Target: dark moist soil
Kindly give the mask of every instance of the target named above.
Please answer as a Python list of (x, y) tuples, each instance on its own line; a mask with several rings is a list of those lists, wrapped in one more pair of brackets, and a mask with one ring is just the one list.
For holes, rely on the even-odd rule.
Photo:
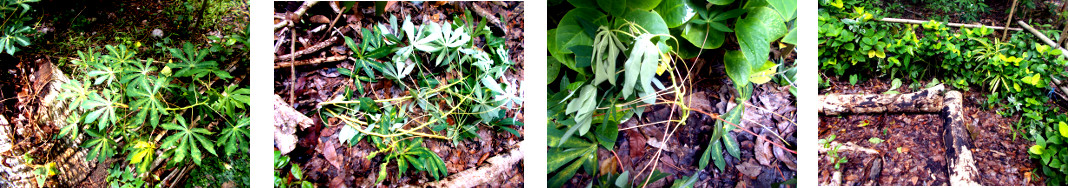
[[(640, 176), (634, 176), (644, 168), (651, 168), (656, 152), (661, 149), (653, 145), (664, 145), (656, 170), (666, 173), (674, 174), (659, 181), (649, 183), (649, 187), (668, 187), (684, 176), (692, 176), (696, 173), (699, 177), (694, 187), (770, 187), (772, 183), (782, 182), (796, 177), (796, 155), (759, 140), (753, 135), (737, 129), (727, 133), (737, 140), (740, 146), (740, 159), (736, 158), (724, 151), (718, 155), (723, 155), (726, 162), (725, 169), (721, 171), (710, 160), (706, 169), (698, 169), (701, 156), (708, 146), (716, 119), (692, 111), (686, 125), (680, 126), (666, 141), (662, 141), (668, 129), (674, 125), (659, 124), (637, 127), (641, 125), (671, 119), (678, 119), (681, 113), (667, 105), (656, 105), (646, 109), (642, 118), (635, 117), (621, 124), (615, 152), (599, 147), (598, 156), (601, 168), (598, 172), (603, 175), (607, 169), (616, 174), (629, 170), (632, 178), (641, 178), (631, 183), (641, 185), (648, 176), (648, 171)], [(796, 125), (792, 123), (796, 118), (795, 98), (790, 94), (787, 87), (771, 82), (765, 84), (757, 85), (753, 92), (753, 96), (748, 102), (758, 107), (774, 110), (771, 112), (748, 106), (741, 125), (755, 133), (765, 135), (768, 139), (785, 146), (790, 150), (796, 150)], [(695, 74), (689, 104), (693, 108), (715, 114), (723, 114), (737, 104), (728, 101), (734, 97), (733, 85), (725, 73), (721, 62), (703, 62), (713, 56), (705, 54), (709, 58), (697, 58), (678, 63), (705, 65), (694, 70), (705, 69), (708, 73)], [(580, 170), (565, 187), (583, 187), (594, 180), (593, 176)], [(762, 164), (756, 155), (766, 156), (769, 160), (767, 164)], [(782, 135), (786, 143), (776, 138), (774, 134)], [(659, 76), (660, 81), (671, 80), (665, 76)], [(676, 96), (664, 96), (670, 101)], [(786, 119), (771, 113), (783, 115)], [(756, 150), (762, 146), (767, 149)]]
[[(839, 154), (849, 161), (841, 165), (843, 185), (947, 185), (948, 169), (943, 136), (944, 118), (937, 113), (922, 114), (884, 113), (878, 114), (836, 116), (820, 115), (819, 130), (819, 138), (824, 139), (833, 134), (837, 136), (834, 141), (841, 143), (851, 142), (862, 147), (878, 150), (881, 154), (873, 155), (856, 152), (843, 152)], [(966, 125), (977, 127), (969, 130), (973, 154), (980, 173), (979, 183), (983, 185), (1044, 185), (1041, 179), (1032, 179), (1034, 165), (1026, 152), (1031, 143), (1018, 134), (1014, 136), (1012, 128), (1019, 116), (1004, 117), (982, 107), (982, 103), (986, 98), (984, 93), (963, 91)], [(889, 80), (871, 79), (850, 87), (849, 82), (831, 81), (831, 88), (820, 90), (820, 94), (861, 94), (882, 93), (890, 88)], [(819, 161), (819, 182), (829, 182), (834, 170), (834, 165), (829, 158), (821, 154)], [(874, 160), (882, 159), (883, 164), (877, 180), (873, 181), (868, 179)], [(905, 83), (896, 91), (907, 93), (914, 91), (907, 87), (912, 83)], [(885, 141), (879, 144), (873, 144), (868, 140), (873, 137), (877, 137)]]
[[(395, 173), (397, 169), (395, 163), (388, 166), (390, 174), (382, 184), (375, 183), (382, 157), (367, 159), (367, 155), (377, 149), (367, 142), (361, 142), (352, 147), (340, 144), (336, 135), (344, 124), (334, 117), (325, 122), (313, 111), (317, 103), (328, 101), (348, 88), (353, 88), (352, 81), (337, 72), (337, 68), (354, 68), (351, 60), (296, 67), (296, 82), (291, 81), (289, 68), (277, 69), (275, 75), (275, 93), (286, 101), (290, 101), (289, 90), (293, 88), (296, 101), (293, 107), (316, 121), (314, 126), (297, 132), (298, 140), (296, 149), (288, 154), (303, 171), (305, 178), (319, 186), (342, 187), (373, 187), (377, 186), (394, 187), (435, 181), (428, 173), (415, 173), (411, 169), (398, 179)], [(396, 15), (401, 23), (406, 15), (410, 15), (413, 23), (417, 25), (426, 21), (440, 22), (444, 20), (461, 21), (464, 8), (471, 4), (482, 7), (504, 20), (506, 45), (511, 53), (511, 60), (517, 63), (504, 76), (523, 81), (523, 2), (424, 2), (418, 5), (407, 2), (395, 2), (386, 9), (387, 14), (375, 17), (373, 4), (369, 2), (360, 2), (355, 13), (346, 13), (351, 19), (343, 17), (338, 20), (340, 27), (346, 22), (368, 28), (373, 24), (382, 23), (388, 26), (387, 15)], [(481, 127), (478, 131), (478, 138), (456, 142), (432, 139), (425, 139), (423, 145), (443, 159), (450, 175), (485, 164), (486, 159), (508, 152), (517, 147), (522, 138), (505, 131)], [(375, 99), (388, 98), (407, 94), (399, 86), (386, 78), (373, 83), (363, 82), (363, 87), (369, 90), (368, 97)], [(522, 187), (524, 183), (523, 176), (523, 162), (519, 161), (511, 171), (489, 185), (495, 187)], [(324, 40), (326, 32), (313, 33), (309, 30), (324, 24), (297, 24), (298, 38), (308, 39), (307, 47)], [(316, 15), (323, 15), (331, 19), (337, 16), (325, 1), (309, 9), (306, 18)], [(314, 53), (296, 60), (332, 56), (328, 53), (347, 53), (348, 48), (340, 42), (319, 53)], [(275, 13), (291, 12), (300, 7), (301, 2), (275, 2)], [(288, 42), (279, 47), (275, 55), (290, 54)], [(507, 110), (507, 116), (515, 116), (520, 122), (524, 119), (521, 111)], [(478, 46), (484, 44), (482, 37), (472, 37)], [(345, 33), (359, 43), (358, 35)], [(284, 35), (276, 34), (276, 39), (290, 36), (287, 31)], [(304, 49), (304, 44), (298, 42), (297, 50)], [(482, 18), (472, 11), (476, 19)], [(520, 127), (516, 130), (522, 133), (524, 128)], [(503, 31), (496, 27), (495, 33)]]

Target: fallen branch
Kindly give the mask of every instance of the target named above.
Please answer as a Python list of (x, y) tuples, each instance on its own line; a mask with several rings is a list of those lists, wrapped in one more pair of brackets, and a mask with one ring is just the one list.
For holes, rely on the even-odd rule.
[[(1005, 30), (1020, 31), (1020, 28), (1009, 28), (997, 26), (990, 26), (975, 24), (950, 23), (949, 23), (947, 21), (946, 26), (957, 27), (976, 28), (985, 27), (997, 30)], [(876, 21), (880, 21), (894, 23), (918, 24), (922, 24), (930, 21), (926, 20), (915, 20), (911, 19), (889, 18), (881, 18)]]
[[(285, 61), (294, 58), (299, 57), (316, 52), (332, 45), (337, 42), (339, 37), (334, 36), (327, 39), (314, 45), (292, 53), (279, 56), (275, 57), (275, 61)], [(342, 29), (343, 34), (348, 29)], [(296, 41), (290, 41), (294, 43)]]
[(1068, 54), (1068, 50), (1067, 50), (1062, 47), (1060, 47), (1050, 39), (1043, 34), (1032, 27), (1028, 24), (1022, 21), (1017, 21), (1017, 23), (1030, 32), (1036, 36), (1047, 45), (1052, 46), (1050, 47), (1055, 47), (1062, 52), (1062, 56)]
[[(509, 153), (496, 156), (486, 160), (488, 164), (480, 167), (466, 170), (452, 175), (442, 180), (435, 182), (431, 182), (415, 187), (473, 187), (485, 185), (491, 182), (503, 182), (507, 177), (503, 177), (508, 172), (513, 172), (518, 170), (512, 167), (525, 157), (522, 149), (524, 145), (524, 141), (520, 141), (517, 148), (512, 149)], [(410, 185), (406, 187), (414, 187)]]
[(946, 120), (944, 125), (946, 135), (944, 135), (949, 169), (949, 180), (951, 186), (979, 186), (977, 180), (979, 171), (976, 167), (972, 152), (970, 149), (971, 141), (965, 129), (961, 92), (956, 91), (950, 91), (945, 94), (945, 107), (943, 113)]
[(479, 6), (474, 4), (469, 4), (469, 5), (474, 12), (483, 17), (491, 24), (499, 28), (503, 31), (508, 31), (505, 29), (507, 29), (494, 14)]
[(836, 115), (848, 113), (882, 113), (886, 112), (891, 113), (914, 112), (932, 113), (941, 111), (943, 106), (943, 99), (940, 95), (944, 89), (944, 85), (940, 84), (939, 85), (916, 92), (905, 94), (859, 94), (845, 95), (831, 94), (817, 96), (820, 101), (820, 106), (818, 112), (828, 115)]
[(323, 57), (311, 59), (297, 61), (289, 62), (290, 61), (284, 62), (279, 62), (275, 64), (274, 69), (285, 68), (292, 66), (312, 65), (317, 64), (324, 63), (341, 61), (345, 60), (349, 58), (349, 56), (343, 55), (339, 55), (337, 56)]

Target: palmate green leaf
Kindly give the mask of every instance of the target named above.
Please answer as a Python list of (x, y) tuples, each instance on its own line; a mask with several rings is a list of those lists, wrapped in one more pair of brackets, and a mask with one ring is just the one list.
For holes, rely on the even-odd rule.
[(127, 146), (127, 159), (130, 163), (136, 165), (137, 170), (140, 174), (146, 172), (156, 156), (155, 152), (156, 146), (154, 143), (148, 142), (142, 140), (138, 140), (131, 143), (132, 147)]
[(249, 146), (249, 130), (250, 120), (247, 116), (237, 120), (237, 123), (233, 125), (223, 129), (220, 133), (220, 137), (216, 145), (223, 147), (224, 152), (227, 156), (231, 156), (238, 152), (240, 149), (241, 153), (247, 153)]
[(168, 115), (165, 104), (157, 97), (162, 86), (166, 84), (167, 80), (165, 77), (159, 77), (150, 84), (148, 83), (143, 83), (136, 85), (131, 85), (126, 91), (126, 95), (135, 100), (129, 104), (131, 110), (137, 110), (137, 115), (133, 118), (132, 125), (139, 125), (147, 119), (154, 129), (158, 124), (161, 115)]
[(560, 142), (564, 144), (577, 130), (580, 135), (585, 135), (589, 130), (590, 126), (592, 123), (594, 111), (597, 106), (596, 99), (597, 91), (596, 87), (589, 85), (585, 85), (579, 93), (578, 97), (569, 103), (565, 112), (569, 114), (573, 114), (577, 123), (569, 128), (567, 132), (564, 133)]
[(80, 109), (85, 110), (90, 110), (83, 122), (87, 124), (97, 122), (97, 130), (104, 130), (108, 124), (112, 124), (116, 121), (115, 114), (115, 107), (110, 92), (104, 92), (103, 96), (96, 93), (91, 93), (87, 101), (83, 102), (80, 106)]
[[(563, 145), (559, 147), (551, 148), (549, 150), (547, 161), (548, 172), (557, 174), (550, 181), (550, 187), (554, 187), (554, 184), (561, 184), (572, 177), (578, 169), (580, 167), (589, 162), (586, 158), (596, 154), (597, 145), (592, 143), (586, 142), (579, 139), (572, 139), (573, 144)], [(566, 165), (567, 167), (560, 169)]]
[(218, 93), (218, 100), (213, 106), (217, 109), (221, 109), (226, 114), (232, 115), (236, 113), (236, 109), (245, 109), (249, 106), (250, 100), (250, 90), (247, 88), (238, 88), (238, 85), (235, 84), (227, 87), (222, 93)]
[(200, 150), (201, 147), (213, 155), (217, 155), (214, 149), (214, 145), (211, 140), (206, 139), (203, 135), (210, 135), (213, 133), (203, 128), (189, 128), (185, 121), (184, 117), (180, 116), (175, 118), (179, 124), (169, 123), (163, 124), (163, 128), (167, 130), (176, 131), (173, 135), (167, 137), (159, 148), (169, 148), (173, 146), (177, 146), (174, 150), (176, 163), (177, 162), (183, 161), (186, 155), (193, 159), (195, 164), (200, 165), (203, 157)]
[(118, 72), (113, 68), (106, 63), (99, 63), (97, 64), (93, 64), (91, 70), (87, 74), (88, 77), (95, 77), (94, 85), (100, 85), (106, 81), (110, 86), (110, 83), (114, 81)]
[[(57, 97), (57, 100), (61, 101), (65, 101), (69, 100), (71, 102), (67, 104), (72, 107), (79, 107), (85, 100), (89, 98), (89, 94), (91, 93), (88, 89), (92, 84), (89, 83), (89, 80), (85, 80), (81, 81), (74, 80), (63, 84), (60, 86), (62, 91)], [(74, 109), (76, 108), (68, 108), (68, 111)]]
[(616, 66), (618, 57), (621, 52), (627, 50), (626, 48), (619, 39), (617, 35), (613, 34), (609, 28), (605, 26), (601, 26), (598, 30), (597, 36), (595, 37), (593, 54), (592, 59), (594, 65), (595, 77), (593, 84), (596, 85), (601, 83), (606, 80), (611, 84), (615, 84), (616, 76)]
[[(650, 85), (654, 74), (655, 68), (659, 60), (660, 55), (660, 51), (658, 47), (650, 41), (654, 36), (651, 34), (643, 34), (635, 39), (635, 42), (630, 54), (624, 64), (624, 85), (621, 93), (625, 96), (631, 96), (632, 93), (638, 91), (638, 87), (640, 87), (646, 92), (652, 89)], [(650, 69), (644, 72), (643, 69)]]
[(115, 149), (116, 142), (110, 138), (110, 135), (104, 134), (96, 130), (88, 129), (85, 131), (91, 138), (82, 144), (81, 147), (85, 148), (89, 148), (89, 152), (86, 157), (87, 160), (93, 160), (102, 161), (112, 157), (115, 153)]
[(207, 75), (210, 73), (220, 78), (227, 79), (232, 77), (227, 72), (219, 70), (215, 61), (204, 61), (204, 58), (208, 55), (209, 51), (205, 50), (203, 51), (199, 50), (190, 43), (187, 42), (183, 44), (183, 49), (172, 48), (168, 48), (172, 56), (181, 60), (179, 63), (167, 63), (167, 67), (180, 69), (172, 75), (175, 77), (190, 77), (199, 78)]

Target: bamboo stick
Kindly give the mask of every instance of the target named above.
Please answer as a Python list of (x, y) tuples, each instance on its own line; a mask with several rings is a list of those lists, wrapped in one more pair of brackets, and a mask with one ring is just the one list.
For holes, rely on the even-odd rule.
[[(997, 26), (989, 26), (974, 24), (951, 23), (947, 23), (946, 26), (957, 27), (978, 28), (984, 26), (991, 29), (1000, 30), (1008, 30), (1019, 31), (1023, 29), (1019, 28), (1009, 28)], [(922, 24), (928, 22), (927, 20), (899, 19), (901, 18), (884, 18), (876, 20), (879, 21), (895, 23), (918, 24)]]
[(1030, 32), (1036, 36), (1047, 45), (1052, 46), (1056, 47), (1056, 48), (1057, 49), (1062, 51), (1062, 56), (1068, 54), (1068, 50), (1066, 50), (1062, 47), (1057, 47), (1055, 46), (1057, 46), (1054, 42), (1043, 34), (1032, 27), (1026, 23), (1022, 21), (1018, 21), (1017, 23)]
[[(1016, 5), (1017, 7), (1018, 0), (1013, 0), (1012, 6), (1010, 10), (1010, 13), (1007, 19), (1005, 27), (1010, 27), (1012, 18), (1014, 14), (1015, 10)], [(1004, 41), (1007, 35), (1007, 31), (1004, 31), (1000, 41)]]

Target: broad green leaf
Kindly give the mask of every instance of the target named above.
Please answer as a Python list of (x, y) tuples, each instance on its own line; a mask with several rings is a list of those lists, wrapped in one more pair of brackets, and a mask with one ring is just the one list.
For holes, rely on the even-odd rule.
[(598, 8), (598, 2), (594, 0), (567, 0), (570, 4), (577, 8), (590, 8), (594, 9)]
[(609, 14), (616, 17), (623, 16), (623, 15), (626, 11), (628, 9), (627, 4), (627, 0), (596, 0), (597, 4), (601, 9), (606, 11)]
[(684, 0), (680, 1), (664, 1), (659, 4), (656, 10), (660, 15), (665, 22), (668, 28), (674, 28), (682, 25), (686, 23), (696, 15), (696, 11), (695, 8), (701, 8), (696, 6), (689, 0)]
[(1044, 148), (1042, 146), (1038, 145), (1034, 145), (1029, 148), (1029, 152), (1036, 155), (1042, 155)]
[(796, 45), (797, 45), (797, 28), (794, 28), (789, 31), (789, 32), (781, 41), (785, 43)]
[(629, 171), (624, 171), (624, 172), (620, 174), (614, 182), (614, 185), (616, 185), (616, 187), (627, 187), (629, 184), (629, 180), (630, 180), (629, 176)]
[(687, 25), (682, 26), (682, 38), (686, 38), (686, 40), (698, 47), (706, 49), (713, 49), (720, 48), (723, 44), (724, 33), (722, 31), (711, 29), (711, 26), (707, 25), (695, 25), (695, 23), (687, 23)]
[[(738, 40), (742, 53), (744, 53), (744, 58), (748, 63), (750, 67), (758, 67), (762, 65), (767, 61), (770, 50), (770, 43), (767, 39), (767, 29), (765, 25), (763, 25), (759, 17), (752, 13), (745, 19), (739, 19), (736, 25), (735, 34)], [(747, 74), (743, 76), (749, 76)]]
[(736, 0), (706, 0), (710, 3), (714, 5), (727, 5), (732, 3)]
[(592, 36), (585, 34), (584, 30), (579, 23), (578, 19), (585, 19), (597, 25), (606, 25), (608, 16), (595, 9), (587, 8), (577, 8), (568, 12), (561, 20), (556, 30), (556, 44), (559, 50), (557, 50), (563, 54), (570, 54), (573, 52), (569, 49), (573, 46), (583, 45), (592, 46), (593, 41)]
[(735, 85), (740, 85), (749, 83), (749, 77), (751, 70), (751, 65), (746, 59), (746, 54), (740, 51), (729, 51), (724, 54), (724, 62), (725, 70), (728, 76), (732, 80)]
[(767, 0), (770, 5), (782, 16), (783, 20), (787, 21), (792, 20), (795, 18), (797, 7), (797, 0)]
[[(655, 11), (646, 11), (634, 9), (630, 9), (622, 18), (625, 19), (623, 20), (617, 19), (616, 20), (615, 26), (620, 26), (624, 24), (624, 20), (636, 23), (638, 25), (642, 27), (646, 32), (641, 32), (644, 34), (670, 34), (667, 25), (661, 16)], [(660, 39), (660, 41), (664, 41), (666, 39)], [(624, 30), (628, 30), (625, 27)]]
[(547, 67), (546, 72), (547, 70), (547, 77), (548, 79), (546, 83), (553, 83), (559, 75), (561, 66), (563, 64), (553, 57), (551, 57), (551, 56), (546, 58)]
[(1059, 124), (1058, 129), (1062, 137), (1068, 138), (1068, 124), (1067, 124), (1064, 122), (1058, 122)]
[(749, 80), (755, 84), (763, 84), (771, 80), (777, 70), (778, 65), (771, 61), (766, 61), (764, 65), (757, 69), (751, 70), (754, 72), (750, 76)]
[(737, 140), (733, 138), (734, 137), (724, 131), (725, 132), (722, 138), (722, 142), (724, 146), (724, 149), (731, 155), (737, 159), (740, 159), (740, 148)]

